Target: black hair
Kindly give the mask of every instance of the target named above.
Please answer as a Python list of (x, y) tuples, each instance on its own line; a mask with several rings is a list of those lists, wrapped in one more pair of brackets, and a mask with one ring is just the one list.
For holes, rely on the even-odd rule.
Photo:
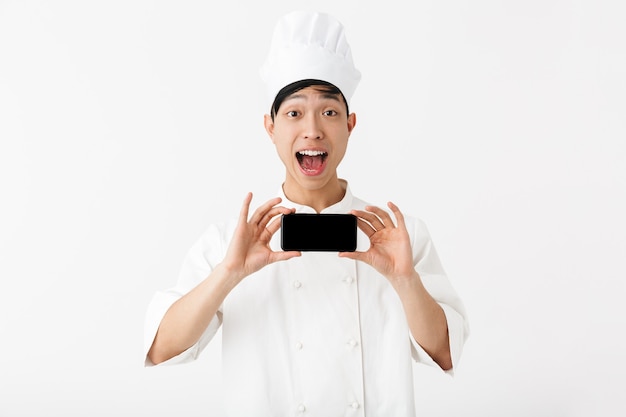
[(283, 101), (289, 96), (305, 88), (313, 86), (318, 90), (326, 93), (335, 94), (340, 94), (346, 106), (346, 114), (349, 114), (349, 109), (347, 101), (341, 90), (331, 83), (325, 81), (314, 79), (305, 79), (294, 82), (282, 88), (277, 94), (271, 108), (270, 114), (273, 121)]

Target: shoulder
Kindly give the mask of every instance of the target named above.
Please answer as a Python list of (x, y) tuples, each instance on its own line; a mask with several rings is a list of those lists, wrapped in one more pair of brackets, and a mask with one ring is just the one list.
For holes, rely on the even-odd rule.
[(209, 264), (214, 265), (220, 262), (225, 254), (237, 224), (237, 219), (231, 219), (226, 221), (209, 224), (204, 230), (194, 244), (190, 251), (192, 253), (200, 254)]
[(366, 206), (371, 205), (373, 205), (372, 204), (353, 195), (352, 200), (350, 206), (351, 209), (360, 210), (364, 210)]

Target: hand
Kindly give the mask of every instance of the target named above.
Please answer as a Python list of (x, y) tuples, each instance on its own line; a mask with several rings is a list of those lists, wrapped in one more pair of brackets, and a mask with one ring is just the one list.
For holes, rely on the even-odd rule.
[(281, 202), (280, 198), (271, 199), (259, 207), (248, 220), (249, 205), (252, 199), (252, 193), (248, 193), (243, 204), (235, 231), (222, 265), (234, 274), (238, 281), (269, 264), (298, 256), (302, 253), (296, 251), (286, 252), (275, 252), (270, 249), (269, 244), (272, 236), (280, 227), (280, 221), (270, 221), (276, 216), (290, 213), (295, 210), (275, 205)]
[(392, 282), (398, 279), (412, 278), (417, 274), (414, 268), (410, 240), (402, 214), (396, 205), (389, 201), (388, 205), (397, 220), (397, 225), (395, 225), (388, 212), (373, 206), (365, 207), (366, 211), (356, 210), (350, 212), (358, 218), (358, 227), (370, 238), (370, 248), (365, 252), (341, 252), (339, 256), (362, 261), (370, 265)]

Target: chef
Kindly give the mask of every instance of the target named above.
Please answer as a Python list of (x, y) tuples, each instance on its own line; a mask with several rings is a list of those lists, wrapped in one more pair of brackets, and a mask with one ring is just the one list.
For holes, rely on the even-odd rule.
[[(385, 208), (372, 206), (352, 194), (348, 182), (338, 177), (336, 170), (347, 150), (348, 140), (356, 124), (356, 115), (349, 110), (349, 102), (360, 80), (342, 24), (327, 13), (293, 12), (278, 20), (268, 56), (261, 70), (271, 105), (264, 119), (265, 128), (284, 166), (286, 179), (278, 188), (277, 197), (259, 205), (252, 213), (252, 193), (245, 197), (239, 215), (231, 221), (210, 226), (188, 252), (174, 288), (156, 293), (148, 308), (145, 326), (146, 366), (175, 364), (194, 360), (222, 327), (223, 390), (224, 408), (230, 416), (415, 416), (413, 381), (414, 363), (423, 363), (453, 374), (469, 331), (464, 305), (448, 280), (424, 222), (404, 214), (391, 201)], [(353, 252), (301, 252), (280, 250), (280, 215), (292, 213), (351, 213), (358, 218), (357, 250)]]

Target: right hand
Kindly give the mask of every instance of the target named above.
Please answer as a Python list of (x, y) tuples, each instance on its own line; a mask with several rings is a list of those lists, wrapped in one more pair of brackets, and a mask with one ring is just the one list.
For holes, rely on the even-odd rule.
[(238, 282), (247, 276), (274, 262), (285, 260), (302, 255), (299, 251), (277, 252), (271, 250), (269, 243), (274, 233), (280, 228), (281, 222), (277, 220), (270, 222), (275, 216), (292, 213), (296, 209), (290, 209), (276, 205), (281, 202), (281, 198), (274, 198), (259, 207), (248, 221), (248, 216), (252, 193), (248, 193), (243, 204), (235, 231), (225, 257), (221, 265), (232, 273)]

